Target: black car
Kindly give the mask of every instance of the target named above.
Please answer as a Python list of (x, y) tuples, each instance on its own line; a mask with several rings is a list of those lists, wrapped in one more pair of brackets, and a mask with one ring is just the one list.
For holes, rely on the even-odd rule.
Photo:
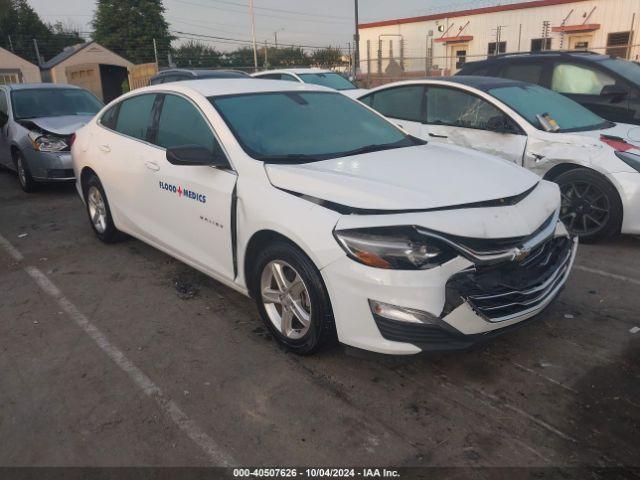
[(457, 75), (465, 75), (501, 77), (537, 84), (563, 94), (584, 106), (605, 119), (616, 122), (640, 125), (640, 67), (638, 63), (590, 52), (566, 52), (551, 51), (500, 55), (481, 61), (467, 63)]
[(221, 78), (229, 79), (234, 78), (251, 78), (247, 73), (235, 70), (215, 70), (193, 69), (171, 69), (161, 71), (151, 78), (148, 85), (155, 85), (165, 83), (180, 81), (200, 79)]

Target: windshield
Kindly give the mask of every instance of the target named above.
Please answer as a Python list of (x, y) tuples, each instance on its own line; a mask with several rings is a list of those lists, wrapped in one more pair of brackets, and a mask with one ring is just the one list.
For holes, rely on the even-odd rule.
[(304, 83), (314, 84), (329, 87), (338, 90), (352, 90), (357, 88), (355, 85), (340, 75), (335, 73), (328, 72), (326, 73), (308, 73), (298, 74)]
[(637, 85), (640, 85), (640, 65), (636, 63), (619, 59), (608, 59), (599, 62), (604, 66)]
[(506, 104), (522, 116), (535, 127), (541, 130), (545, 130), (539, 119), (547, 113), (549, 119), (555, 121), (559, 128), (558, 132), (595, 130), (612, 126), (612, 124), (568, 98), (552, 91), (536, 85), (515, 85), (490, 89), (488, 93)]
[(209, 97), (210, 101), (222, 116), (246, 152), (257, 160), (285, 163), (299, 163), (316, 161), (387, 149), (405, 147), (422, 143), (408, 136), (399, 129), (362, 105), (338, 93), (324, 92), (268, 92), (216, 97)]
[(102, 108), (102, 104), (90, 93), (84, 90), (77, 89), (51, 88), (49, 89), (29, 89), (13, 91), (11, 95), (13, 112), (15, 120), (34, 118), (50, 117), (72, 115), (94, 115)]

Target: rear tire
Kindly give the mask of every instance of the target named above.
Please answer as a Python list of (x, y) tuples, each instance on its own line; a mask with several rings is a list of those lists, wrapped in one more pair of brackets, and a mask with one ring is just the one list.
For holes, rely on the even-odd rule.
[(31, 174), (28, 163), (20, 151), (16, 152), (14, 157), (14, 161), (19, 183), (23, 191), (27, 193), (33, 193), (36, 189), (37, 185)]
[(619, 233), (622, 222), (623, 214), (622, 204), (616, 188), (604, 177), (599, 173), (583, 168), (568, 171), (553, 179), (560, 187), (562, 194), (562, 204), (560, 217), (571, 234), (579, 237), (582, 242), (589, 243), (605, 239)]
[(253, 272), (252, 282), (253, 288), (252, 295), (256, 302), (261, 317), (267, 328), (276, 339), (289, 350), (300, 355), (311, 355), (336, 338), (335, 326), (329, 297), (319, 272), (313, 263), (300, 249), (285, 241), (277, 241), (267, 246), (257, 255)]
[(102, 242), (109, 244), (118, 242), (124, 238), (124, 234), (115, 227), (106, 195), (100, 181), (96, 175), (92, 175), (87, 181), (84, 189), (85, 203), (90, 224), (96, 235)]

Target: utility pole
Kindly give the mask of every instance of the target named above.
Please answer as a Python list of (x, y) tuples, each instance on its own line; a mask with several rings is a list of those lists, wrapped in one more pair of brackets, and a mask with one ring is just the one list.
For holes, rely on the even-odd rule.
[(359, 53), (359, 43), (360, 39), (358, 26), (359, 22), (359, 15), (358, 0), (354, 0), (354, 14), (355, 12), (354, 18), (355, 22), (354, 47), (354, 63), (353, 61), (354, 69), (354, 79), (357, 79), (357, 76), (360, 64)]
[(37, 41), (34, 37), (33, 41), (36, 55), (36, 57), (38, 62), (38, 66), (42, 66), (42, 59), (40, 55), (38, 46)]
[(253, 0), (249, 0), (249, 13), (251, 21), (252, 39), (254, 59), (254, 67), (257, 72), (258, 66), (258, 59), (256, 39), (255, 26), (255, 18), (254, 13)]
[(158, 58), (157, 45), (156, 40), (157, 39), (153, 38), (153, 43), (154, 53), (156, 68), (157, 69), (159, 65)]
[(8, 35), (8, 40), (10, 48), (13, 53), (15, 53), (14, 50), (12, 42), (11, 35)]
[(264, 46), (264, 68), (267, 69), (268, 67), (268, 49), (267, 42), (265, 39)]
[(275, 47), (277, 50), (278, 46), (278, 33), (285, 30), (284, 28), (281, 28), (273, 32), (274, 34)]

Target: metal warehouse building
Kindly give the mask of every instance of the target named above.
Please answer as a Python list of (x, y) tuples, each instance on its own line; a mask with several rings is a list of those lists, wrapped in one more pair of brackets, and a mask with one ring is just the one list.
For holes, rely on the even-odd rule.
[(453, 12), (359, 24), (360, 44), (360, 71), (368, 76), (429, 75), (447, 75), (455, 73), (464, 62), (483, 59), (489, 55), (514, 52), (569, 49), (587, 49), (634, 60), (640, 57), (640, 37), (637, 32), (640, 24), (640, 0), (536, 0)]

